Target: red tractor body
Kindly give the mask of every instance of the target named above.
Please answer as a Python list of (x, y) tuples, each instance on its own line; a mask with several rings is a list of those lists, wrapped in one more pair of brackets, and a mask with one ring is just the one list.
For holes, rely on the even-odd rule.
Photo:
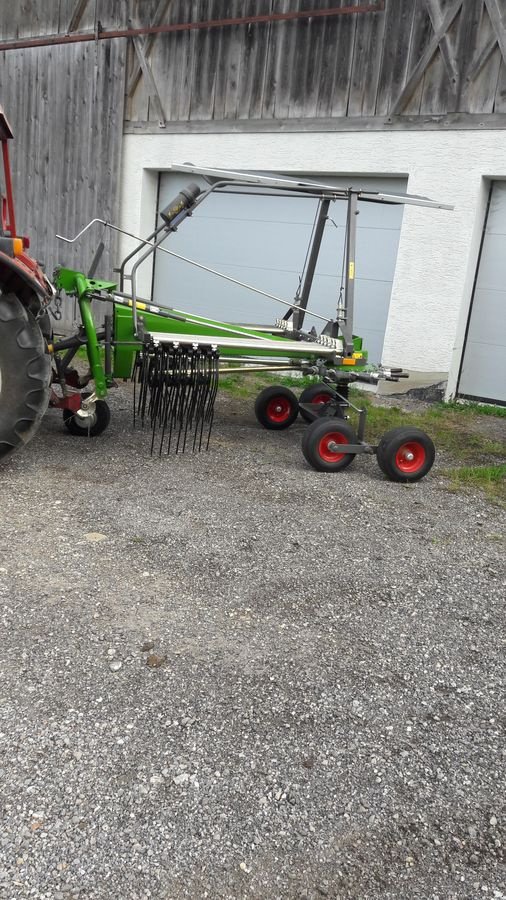
[(0, 195), (1, 216), (0, 221), (0, 291), (4, 294), (16, 294), (26, 308), (35, 313), (48, 303), (53, 294), (53, 289), (38, 262), (27, 253), (29, 246), (29, 238), (17, 235), (8, 143), (13, 137), (12, 129), (0, 105), (0, 139), (2, 154), (5, 193)]

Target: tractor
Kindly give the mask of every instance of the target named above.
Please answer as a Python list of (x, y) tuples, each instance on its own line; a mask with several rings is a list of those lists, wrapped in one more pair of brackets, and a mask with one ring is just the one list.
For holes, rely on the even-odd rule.
[(0, 106), (0, 137), (4, 175), (5, 194), (1, 194), (0, 251), (0, 460), (31, 439), (35, 433), (48, 406), (51, 374), (51, 362), (47, 347), (51, 331), (48, 308), (56, 292), (38, 263), (29, 254), (29, 238), (17, 234), (8, 144), (13, 136), (8, 120)]

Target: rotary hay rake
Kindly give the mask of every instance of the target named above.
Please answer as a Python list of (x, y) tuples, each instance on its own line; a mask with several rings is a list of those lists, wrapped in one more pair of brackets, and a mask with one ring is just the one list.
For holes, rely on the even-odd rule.
[[(340, 188), (314, 182), (260, 176), (184, 165), (173, 167), (174, 171), (190, 173), (205, 179), (204, 189), (191, 182), (161, 213), (161, 223), (145, 240), (96, 218), (74, 238), (57, 237), (72, 244), (95, 222), (136, 239), (137, 244), (120, 265), (118, 283), (102, 281), (62, 267), (55, 274), (56, 291), (77, 298), (82, 322), (74, 336), (50, 344), (54, 365), (51, 405), (62, 408), (66, 426), (75, 436), (97, 436), (109, 425), (109, 410), (104, 398), (117, 379), (134, 379), (134, 419), (151, 427), (151, 452), (163, 453), (208, 450), (220, 376), (239, 371), (285, 372), (297, 370), (318, 380), (297, 398), (291, 390), (280, 385), (266, 388), (256, 399), (255, 412), (259, 424), (272, 431), (289, 427), (299, 415), (308, 423), (301, 446), (307, 462), (318, 471), (338, 471), (350, 464), (358, 453), (376, 453), (381, 470), (392, 480), (410, 482), (422, 478), (433, 465), (435, 450), (429, 435), (410, 427), (391, 430), (375, 446), (365, 441), (366, 411), (351, 404), (348, 391), (353, 382), (376, 384), (380, 378), (395, 381), (409, 376), (400, 369), (369, 368), (361, 338), (353, 334), (355, 275), (356, 218), (358, 203), (403, 203), (447, 209), (453, 208), (426, 198)], [(268, 293), (161, 246), (209, 195), (240, 192), (254, 195), (307, 197), (318, 205), (301, 281), (293, 303)], [(271, 327), (238, 325), (151, 303), (138, 297), (137, 278), (139, 267), (157, 251), (163, 252), (285, 306), (285, 314)], [(345, 201), (347, 210), (342, 291), (334, 320), (307, 308), (330, 205)], [(91, 304), (96, 300), (112, 302), (112, 315), (106, 315), (103, 329), (96, 330)], [(90, 373), (81, 378), (71, 364), (80, 346), (86, 347)], [(303, 327), (307, 315), (324, 322), (321, 332)], [(357, 432), (347, 420), (352, 409), (358, 418)], [(86, 390), (93, 380), (93, 391)]]

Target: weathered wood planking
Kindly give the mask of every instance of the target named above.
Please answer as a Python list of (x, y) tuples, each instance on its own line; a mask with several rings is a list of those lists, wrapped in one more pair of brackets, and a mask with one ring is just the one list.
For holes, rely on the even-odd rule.
[(504, 66), (499, 46), (494, 41), (494, 29), (484, 3), (482, 3), (479, 27), (479, 39), (478, 48), (490, 42), (495, 47), (488, 57), (479, 74), (468, 86), (466, 97), (467, 103), (476, 109), (480, 109), (484, 112), (494, 112), (495, 100), (501, 68)]
[(418, 1), (407, 4), (402, 0), (390, 0), (386, 12), (387, 18), (385, 28), (387, 39), (384, 47), (383, 60), (379, 76), (378, 95), (375, 113), (381, 115), (388, 114), (405, 84), (408, 78), (414, 22), (425, 23), (423, 16), (419, 15), (418, 8)]
[[(193, 60), (194, 66), (192, 79), (193, 89), (190, 94), (190, 118), (200, 120), (213, 117), (215, 87), (217, 63), (217, 56), (220, 45), (216, 34), (210, 39), (211, 32), (204, 32), (206, 39), (202, 44), (201, 52), (194, 54)], [(202, 15), (204, 19), (210, 21), (219, 17), (219, 3), (214, 0), (203, 0)]]
[[(122, 137), (126, 41), (118, 40), (113, 42), (83, 43), (0, 53), (0, 100), (12, 125), (15, 137), (11, 148), (18, 230), (30, 236), (33, 254), (45, 263), (49, 275), (57, 264), (87, 268), (90, 264), (101, 236), (100, 227), (88, 233), (75, 245), (67, 245), (55, 239), (56, 232), (72, 236), (93, 217), (116, 220), (119, 189), (118, 178)], [(31, 33), (43, 33), (42, 20), (50, 32), (56, 29), (59, 21), (66, 32), (75, 3), (32, 3)], [(115, 240), (109, 234), (99, 271), (109, 278), (115, 263)], [(59, 327), (69, 328), (72, 323), (72, 311), (68, 310)], [(54, 15), (44, 18), (47, 7), (52, 7)], [(117, 3), (120, 14), (125, 15), (124, 3)], [(11, 14), (10, 35), (15, 28)], [(20, 28), (25, 28), (24, 20), (20, 20)]]
[[(296, 95), (299, 75), (298, 61), (295, 54), (295, 44), (297, 35), (299, 31), (299, 23), (295, 21), (288, 21), (280, 31), (278, 48), (275, 61), (275, 76), (276, 86), (274, 108), (275, 119), (283, 119), (289, 117), (290, 96), (292, 92)], [(295, 6), (290, 5), (290, 0), (286, 0), (279, 4), (279, 10), (285, 12), (291, 9), (300, 9), (300, 0), (295, 0)], [(243, 72), (243, 78), (247, 74)]]
[(506, 65), (503, 60), (501, 65), (496, 90), (494, 104), (494, 113), (506, 113)]
[[(264, 83), (266, 76), (266, 64), (268, 56), (271, 27), (269, 23), (247, 27), (245, 35), (244, 58), (243, 62), (245, 71), (250, 75), (241, 79), (238, 102), (239, 118), (244, 119), (261, 117), (262, 111), (262, 97), (264, 90)], [(272, 0), (254, 0), (251, 6), (251, 15), (265, 15), (271, 13), (273, 7)], [(220, 29), (222, 39), (226, 29)], [(218, 87), (218, 82), (216, 86), (215, 103), (217, 97)], [(217, 57), (222, 60), (222, 54)]]
[[(384, 11), (193, 31), (188, 34), (162, 34), (152, 42), (151, 65), (169, 121), (278, 120), (400, 115), (439, 115), (449, 113), (495, 113), (496, 99), (504, 104), (504, 88), (497, 99), (495, 94), (504, 83), (504, 62), (497, 44), (497, 34), (502, 38), (501, 12), (506, 13), (506, 0), (385, 0)], [(232, 0), (226, 4), (209, 0), (173, 0), (164, 20), (170, 23), (303, 10), (308, 8), (309, 0)], [(141, 77), (134, 96), (127, 105), (127, 123), (154, 121)], [(487, 55), (470, 80), (470, 56), (476, 47), (484, 47)], [(315, 9), (335, 7), (339, 0), (311, 0)], [(142, 12), (142, 3), (134, 2), (138, 17)], [(340, 0), (341, 7), (349, 4), (351, 0)], [(490, 9), (497, 11), (491, 23)], [(146, 4), (146, 11), (156, 7)]]
[(347, 116), (353, 58), (356, 23), (356, 16), (346, 16), (329, 22), (328, 35), (329, 42), (335, 49), (335, 63), (333, 77), (331, 82), (330, 115), (334, 117)]
[[(506, 108), (506, 0), (440, 0), (387, 0), (382, 12), (179, 32), (139, 38), (163, 106), (167, 131), (273, 130), (279, 122), (285, 130), (356, 130), (455, 127), (504, 127)], [(122, 130), (159, 133), (159, 115), (149, 82), (143, 75), (132, 42), (121, 39), (0, 53), (0, 99), (16, 132), (13, 159), (19, 228), (31, 235), (35, 254), (45, 259), (49, 272), (57, 262), (88, 267), (100, 237), (97, 232), (85, 236), (77, 247), (64, 246), (55, 240), (55, 231), (74, 235), (92, 217), (116, 219)], [(265, 14), (348, 5), (353, 0), (227, 0), (105, 0), (25, 0), (20, 5), (0, 3), (0, 35), (3, 39), (95, 29), (99, 23), (107, 29)], [(108, 236), (100, 271), (110, 274), (114, 260), (113, 240)], [(459, 6), (445, 33), (439, 34), (440, 25)], [(128, 88), (124, 116), (125, 84)]]

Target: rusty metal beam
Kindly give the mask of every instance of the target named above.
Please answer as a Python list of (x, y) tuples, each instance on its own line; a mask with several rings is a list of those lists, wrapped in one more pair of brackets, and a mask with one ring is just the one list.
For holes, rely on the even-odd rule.
[(0, 42), (0, 51), (5, 51), (63, 44), (136, 37), (142, 35), (157, 34), (248, 25), (295, 20), (381, 12), (385, 10), (385, 0), (377, 0), (377, 3), (365, 3), (325, 9), (316, 9), (258, 15), (254, 16), (182, 23), (178, 23), (110, 31), (87, 32), (72, 34), (65, 34), (45, 35), (19, 40), (13, 40)]

